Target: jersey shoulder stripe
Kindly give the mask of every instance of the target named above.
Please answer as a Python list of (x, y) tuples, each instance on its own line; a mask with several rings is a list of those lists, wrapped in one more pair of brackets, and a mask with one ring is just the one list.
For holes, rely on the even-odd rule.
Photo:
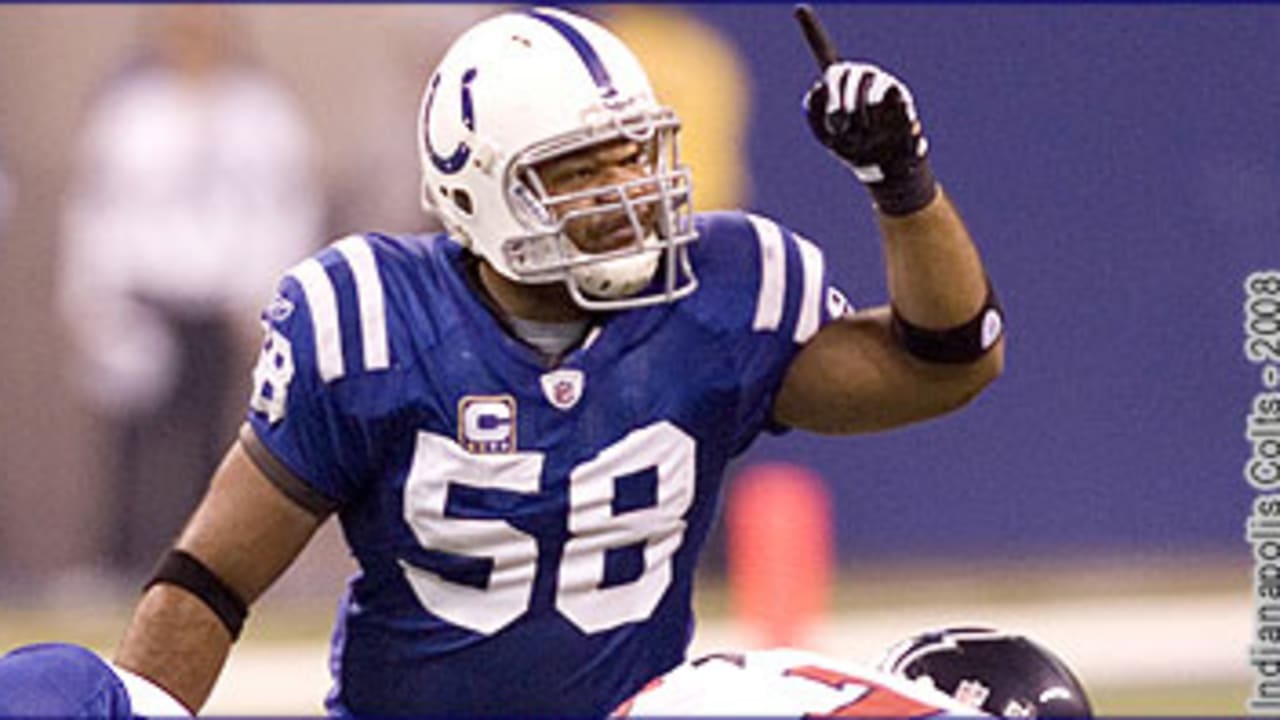
[(807, 342), (819, 329), (822, 319), (821, 313), (826, 271), (823, 253), (817, 245), (795, 232), (766, 217), (748, 213), (746, 217), (758, 243), (759, 279), (752, 330), (758, 332), (776, 332), (782, 328), (789, 293), (788, 282), (789, 274), (788, 255), (798, 256), (800, 273), (800, 307), (791, 330), (792, 340), (800, 344)]
[(778, 329), (782, 319), (785, 300), (786, 254), (780, 227), (772, 221), (754, 214), (748, 214), (747, 217), (755, 233), (759, 247), (760, 269), (760, 285), (756, 300), (756, 310), (752, 325), (752, 331), (774, 331)]
[(793, 238), (799, 251), (802, 269), (802, 290), (801, 311), (793, 333), (793, 339), (796, 343), (805, 344), (819, 329), (821, 319), (820, 314), (825, 272), (825, 260), (821, 251), (813, 242), (793, 232)]
[(367, 239), (359, 235), (350, 235), (336, 242), (333, 246), (346, 260), (351, 269), (355, 281), (359, 320), (365, 370), (370, 371), (387, 369), (390, 365), (390, 356), (383, 286), (374, 252)]
[[(338, 240), (325, 250), (290, 269), (286, 275), (298, 283), (310, 311), (317, 371), (323, 382), (331, 383), (353, 372), (385, 370), (391, 366), (391, 354), (388, 339), (385, 292), (376, 256), (367, 238), (362, 235), (351, 235)], [(347, 346), (358, 341), (362, 351), (357, 360), (362, 367), (348, 368)], [(353, 311), (343, 305), (352, 294), (356, 306)]]
[(341, 377), (345, 374), (342, 350), (342, 339), (338, 316), (336, 294), (332, 283), (325, 268), (317, 258), (313, 257), (303, 261), (288, 271), (287, 276), (292, 278), (299, 284), (310, 312), (315, 349), (317, 369), (323, 381), (329, 382)]

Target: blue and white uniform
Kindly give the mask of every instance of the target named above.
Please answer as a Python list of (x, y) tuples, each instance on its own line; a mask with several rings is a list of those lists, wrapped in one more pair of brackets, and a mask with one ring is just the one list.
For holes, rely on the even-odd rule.
[(110, 664), (85, 647), (65, 643), (45, 643), (19, 647), (0, 658), (0, 717), (125, 718), (170, 717), (190, 717), (189, 712), (168, 694), (144, 678)]
[(717, 509), (724, 465), (771, 425), (770, 408), (789, 363), (803, 343), (848, 305), (828, 281), (822, 253), (814, 244), (766, 219), (736, 212), (698, 216), (699, 239), (690, 250), (700, 289), (679, 302), (601, 316), (583, 343), (554, 366), (506, 331), (469, 280), (470, 255), (447, 237), (346, 237), (290, 271), (264, 317), (268, 331), (242, 442), (257, 464), (284, 492), (316, 512), (336, 510), (359, 568), (342, 603), (333, 640), (331, 712), (361, 714), (524, 714), (603, 715), (654, 677), (680, 664), (692, 632), (691, 587), (696, 559)]

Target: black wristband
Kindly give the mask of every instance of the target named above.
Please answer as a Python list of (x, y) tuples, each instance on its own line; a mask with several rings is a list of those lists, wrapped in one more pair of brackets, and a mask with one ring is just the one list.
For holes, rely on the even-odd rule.
[(981, 309), (972, 319), (962, 325), (942, 330), (929, 330), (913, 325), (902, 318), (896, 308), (891, 308), (891, 326), (895, 338), (911, 355), (928, 362), (946, 364), (966, 364), (975, 362), (985, 355), (1004, 334), (1003, 314), (994, 290), (988, 280), (987, 287), (987, 296)]
[(247, 604), (221, 579), (196, 558), (185, 551), (172, 549), (160, 561), (152, 577), (144, 586), (144, 590), (158, 583), (173, 584), (190, 592), (212, 610), (230, 634), (233, 642), (239, 637), (248, 613)]
[(907, 165), (887, 172), (885, 180), (867, 185), (879, 210), (885, 215), (896, 216), (908, 215), (925, 207), (934, 199), (938, 191), (936, 179), (932, 171), (927, 158), (920, 158)]

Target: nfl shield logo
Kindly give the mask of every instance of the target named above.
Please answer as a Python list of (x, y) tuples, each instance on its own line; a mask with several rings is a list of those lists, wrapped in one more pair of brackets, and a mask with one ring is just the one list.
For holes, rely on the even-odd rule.
[(990, 689), (985, 685), (979, 681), (974, 679), (962, 679), (959, 683), (954, 693), (954, 697), (961, 702), (972, 707), (978, 708), (985, 702), (990, 693)]
[(561, 369), (542, 375), (541, 380), (542, 388), (547, 399), (556, 409), (567, 410), (575, 406), (581, 398), (584, 384), (584, 374), (578, 369)]

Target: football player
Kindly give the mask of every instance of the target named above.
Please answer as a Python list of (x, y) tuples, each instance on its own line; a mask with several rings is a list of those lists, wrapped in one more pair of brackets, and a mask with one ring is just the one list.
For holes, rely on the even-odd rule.
[(0, 658), (0, 717), (127, 718), (164, 717), (189, 717), (190, 713), (172, 697), (147, 679), (108, 663), (87, 648), (65, 643), (45, 643), (17, 648)]
[(891, 305), (854, 313), (829, 278), (820, 246), (771, 219), (741, 212), (693, 213), (691, 176), (679, 159), (677, 113), (659, 103), (635, 55), (604, 27), (564, 10), (537, 8), (490, 17), (457, 38), (425, 85), (418, 132), (424, 202), (448, 230), (434, 237), (353, 234), (291, 269), (263, 315), (265, 338), (246, 424), (174, 548), (159, 564), (117, 652), (117, 663), (154, 679), (193, 709), (204, 703), (253, 601), (286, 569), (324, 519), (336, 512), (359, 568), (342, 599), (332, 646), (332, 713), (603, 715), (654, 677), (680, 664), (692, 631), (691, 587), (697, 558), (714, 517), (724, 467), (761, 433), (800, 428), (823, 433), (856, 433), (893, 427), (957, 409), (998, 375), (1002, 361), (1000, 314), (977, 251), (960, 218), (932, 174), (911, 94), (898, 79), (869, 63), (835, 62), (805, 97), (814, 132), (870, 191), (883, 235)]
[(979, 627), (956, 627), (919, 634), (895, 646), (877, 666), (869, 667), (795, 649), (776, 649), (704, 655), (649, 683), (644, 690), (618, 708), (614, 714), (636, 716), (812, 717), (819, 716), (888, 717), (892, 718), (975, 716), (1027, 717), (1092, 717), (1091, 704), (1080, 682), (1061, 659), (1027, 637)]

